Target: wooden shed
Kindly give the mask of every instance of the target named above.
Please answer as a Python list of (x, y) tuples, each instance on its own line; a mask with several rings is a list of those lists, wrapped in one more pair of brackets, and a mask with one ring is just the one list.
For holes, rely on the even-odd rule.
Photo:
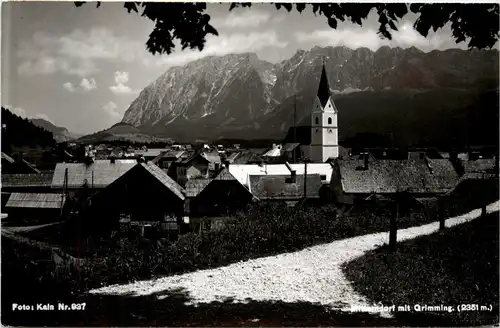
[(133, 221), (145, 221), (166, 222), (173, 219), (181, 224), (184, 211), (184, 189), (171, 178), (161, 169), (153, 163), (137, 163), (136, 165), (110, 184), (110, 185), (93, 196), (90, 201), (90, 218), (97, 218), (99, 224), (109, 225), (102, 220), (105, 220), (111, 227), (117, 225), (122, 216), (128, 216)]
[(66, 215), (66, 198), (63, 194), (49, 193), (11, 193), (5, 206), (5, 211), (8, 215), (9, 221), (12, 224), (39, 224), (58, 221), (62, 216)]

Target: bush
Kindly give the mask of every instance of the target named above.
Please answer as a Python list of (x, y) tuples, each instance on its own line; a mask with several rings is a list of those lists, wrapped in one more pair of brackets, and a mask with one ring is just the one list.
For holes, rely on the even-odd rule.
[[(112, 239), (97, 241), (89, 241), (82, 253), (89, 255), (87, 263), (79, 268), (58, 276), (54, 279), (72, 280), (72, 288), (80, 291), (88, 288), (140, 279), (148, 279), (154, 276), (170, 275), (219, 266), (245, 260), (299, 250), (314, 245), (365, 234), (387, 231), (389, 227), (390, 208), (380, 206), (360, 208), (355, 208), (347, 214), (337, 215), (337, 209), (331, 206), (313, 207), (302, 204), (294, 208), (284, 208), (269, 204), (261, 204), (250, 208), (247, 213), (235, 218), (232, 222), (215, 231), (207, 231), (200, 234), (190, 233), (181, 236), (174, 242), (151, 241), (138, 237), (132, 238), (128, 235), (121, 236), (118, 232)], [(429, 223), (433, 218), (425, 215), (423, 209), (414, 209), (398, 220), (398, 229)]]

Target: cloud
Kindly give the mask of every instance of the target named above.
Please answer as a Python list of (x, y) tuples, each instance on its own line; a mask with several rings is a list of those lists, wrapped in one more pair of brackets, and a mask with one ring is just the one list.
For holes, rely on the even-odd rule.
[(124, 84), (128, 82), (129, 78), (129, 74), (128, 72), (116, 71), (115, 74), (115, 82), (118, 84)]
[(80, 86), (83, 90), (87, 92), (97, 88), (96, 82), (95, 79), (91, 78), (90, 79), (84, 78), (81, 81)]
[(109, 101), (109, 102), (102, 107), (102, 108), (109, 116), (113, 121), (118, 120), (121, 118), (121, 114), (117, 109), (118, 106), (113, 101)]
[(254, 9), (252, 10), (245, 8), (240, 8), (237, 10), (232, 11), (223, 18), (216, 18), (210, 21), (211, 25), (217, 28), (225, 27), (230, 28), (236, 28), (257, 27), (268, 22), (271, 17), (270, 13), (259, 11)]
[(282, 48), (286, 47), (288, 43), (280, 40), (277, 35), (276, 31), (266, 31), (262, 32), (254, 32), (246, 34), (242, 33), (236, 33), (227, 35), (215, 36), (207, 36), (207, 41), (203, 51), (193, 50), (187, 50), (175, 52), (167, 56), (163, 56), (159, 59), (153, 60), (147, 58), (142, 62), (147, 66), (152, 66), (156, 65), (163, 66), (182, 66), (189, 62), (208, 56), (218, 55), (219, 56), (235, 53), (254, 52), (269, 47), (278, 48)]
[(76, 90), (72, 83), (71, 82), (67, 82), (63, 84), (63, 88), (68, 91), (71, 92), (75, 92)]
[(316, 30), (308, 33), (304, 32), (299, 32), (295, 33), (295, 38), (297, 42), (317, 45), (344, 46), (354, 49), (364, 47), (374, 51), (382, 46), (387, 45), (393, 47), (399, 47), (406, 48), (414, 46), (422, 50), (427, 51), (438, 49), (456, 48), (457, 46), (452, 39), (448, 37), (446, 28), (438, 33), (429, 33), (427, 38), (422, 36), (415, 30), (410, 22), (401, 22), (398, 27), (399, 31), (391, 31), (393, 39), (389, 40), (380, 38), (376, 28), (363, 28), (354, 25), (353, 26), (335, 30), (330, 28), (320, 30)]
[(18, 55), (22, 62), (18, 67), (18, 72), (23, 75), (50, 74), (57, 72), (61, 72), (82, 77), (87, 77), (100, 71), (95, 61), (102, 60), (108, 60), (116, 62), (131, 62), (144, 55), (144, 46), (142, 42), (128, 39), (117, 35), (106, 28), (96, 27), (87, 30), (75, 30), (70, 33), (62, 35), (55, 35), (37, 31), (30, 40), (21, 42), (19, 48)]
[(97, 88), (97, 86), (96, 82), (94, 78), (82, 78), (82, 79), (78, 87), (76, 87), (73, 83), (69, 82), (67, 82), (63, 84), (63, 88), (69, 92), (75, 92), (79, 90), (81, 90), (84, 92), (88, 92), (92, 90)]
[(125, 85), (129, 80), (129, 74), (128, 72), (120, 71), (116, 71), (115, 74), (115, 82), (116, 84), (109, 87), (110, 90), (115, 94), (133, 94), (138, 92), (138, 90), (134, 90), (129, 87), (129, 86)]

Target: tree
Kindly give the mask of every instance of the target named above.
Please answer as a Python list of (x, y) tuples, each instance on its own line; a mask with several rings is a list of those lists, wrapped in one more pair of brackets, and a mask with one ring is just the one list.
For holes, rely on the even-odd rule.
[[(418, 15), (413, 27), (423, 36), (427, 37), (430, 30), (436, 31), (450, 22), (455, 43), (468, 42), (468, 47), (481, 49), (493, 47), (499, 38), (499, 6), (495, 4), (471, 4), (459, 3), (445, 4), (439, 3), (435, 4), (371, 3), (315, 3), (311, 4), (303, 3), (275, 3), (276, 10), (285, 9), (289, 12), (294, 9), (301, 13), (307, 6), (311, 6), (314, 13), (325, 17), (330, 27), (336, 29), (339, 21), (350, 21), (361, 26), (372, 10), (378, 15), (379, 28), (378, 33), (383, 38), (392, 39), (391, 31), (397, 31), (396, 23), (410, 12)], [(153, 54), (171, 54), (175, 47), (173, 39), (179, 40), (183, 50), (187, 48), (203, 50), (207, 34), (218, 35), (217, 31), (210, 23), (210, 15), (205, 13), (207, 3), (170, 3), (148, 2), (126, 2), (123, 7), (130, 13), (135, 13), (147, 18), (154, 22), (155, 26), (146, 43), (147, 50)], [(229, 7), (230, 11), (238, 7), (251, 7), (252, 3), (231, 3)], [(74, 2), (77, 7), (81, 6), (85, 2)], [(97, 7), (101, 6), (98, 1)]]

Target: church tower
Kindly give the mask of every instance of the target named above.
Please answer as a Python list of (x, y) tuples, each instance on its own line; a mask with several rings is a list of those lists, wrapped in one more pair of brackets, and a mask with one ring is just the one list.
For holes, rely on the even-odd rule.
[(314, 101), (313, 108), (311, 112), (311, 130), (310, 159), (314, 162), (325, 162), (331, 158), (339, 158), (338, 131), (338, 122), (337, 117), (338, 111), (331, 97), (329, 84), (324, 63), (323, 64), (322, 71), (317, 96)]

